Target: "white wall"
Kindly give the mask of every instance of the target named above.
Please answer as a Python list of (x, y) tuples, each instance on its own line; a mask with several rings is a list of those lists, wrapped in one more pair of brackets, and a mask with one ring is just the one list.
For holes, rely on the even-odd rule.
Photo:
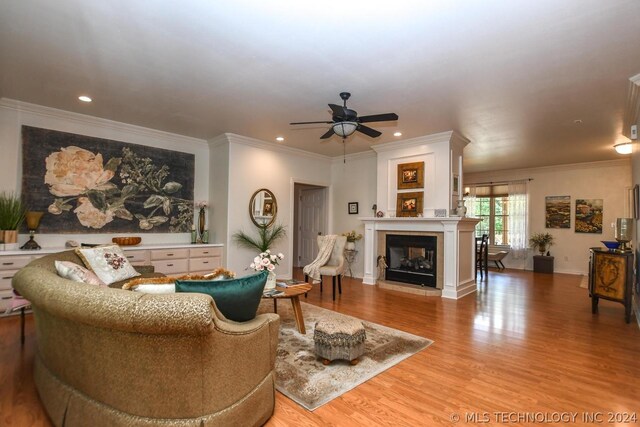
[[(228, 230), (229, 182), (229, 144), (225, 135), (222, 135), (209, 141), (210, 145), (209, 164), (210, 185), (209, 196), (210, 242), (226, 242), (226, 238)], [(228, 254), (226, 250), (224, 250), (223, 265), (226, 265)]]
[[(272, 250), (285, 254), (285, 258), (276, 271), (279, 278), (290, 278), (293, 264), (293, 222), (294, 182), (317, 185), (327, 187), (329, 193), (327, 211), (332, 213), (331, 192), (331, 161), (329, 157), (318, 155), (280, 146), (276, 144), (231, 134), (225, 134), (229, 144), (229, 170), (227, 234), (227, 267), (241, 276), (251, 272), (245, 269), (256, 255), (255, 251), (237, 247), (230, 236), (241, 229), (248, 233), (255, 233), (256, 228), (251, 221), (248, 210), (249, 201), (254, 192), (262, 187), (272, 191), (276, 198), (278, 207), (276, 223), (285, 225), (287, 229), (287, 238), (280, 241)], [(218, 198), (216, 194), (212, 203), (219, 204)], [(331, 233), (333, 229), (330, 219), (328, 226)]]
[[(209, 148), (206, 141), (127, 124), (6, 99), (0, 99), (0, 137), (2, 152), (0, 159), (0, 191), (20, 191), (22, 174), (21, 137), (21, 126), (25, 125), (101, 138), (103, 138), (195, 154), (195, 177), (194, 200), (208, 200), (209, 190)], [(111, 241), (112, 234), (38, 234), (37, 241), (44, 247), (62, 247), (67, 240), (74, 240), (89, 243), (106, 243)], [(143, 243), (149, 244), (160, 243), (190, 243), (190, 233), (133, 233), (143, 237)], [(20, 244), (27, 240), (28, 235), (21, 235), (19, 239)], [(117, 235), (126, 235), (124, 232)]]
[[(530, 178), (534, 179), (529, 184), (529, 232), (548, 232), (554, 236), (555, 244), (549, 249), (555, 258), (555, 271), (576, 274), (588, 274), (589, 247), (602, 247), (601, 240), (614, 240), (614, 229), (610, 226), (619, 217), (628, 216), (628, 189), (631, 185), (631, 165), (628, 159), (617, 161), (609, 161), (526, 169), (470, 174), (466, 174), (464, 185), (482, 182), (500, 182)], [(574, 233), (575, 203), (577, 198), (586, 199), (603, 199), (603, 234)], [(545, 196), (571, 196), (571, 229), (545, 229)], [(508, 268), (532, 269), (532, 259), (533, 253), (529, 253), (526, 260), (514, 260), (510, 255), (503, 261)]]
[[(377, 161), (375, 152), (367, 152), (356, 155), (347, 156), (345, 164), (342, 157), (334, 159), (331, 166), (331, 179), (333, 191), (334, 208), (332, 214), (335, 233), (340, 234), (353, 230), (364, 235), (364, 224), (357, 218), (373, 216), (372, 205), (378, 202), (376, 198), (376, 169)], [(356, 244), (357, 255), (356, 260), (352, 265), (352, 272), (355, 277), (363, 278), (364, 270), (364, 240), (359, 240)], [(359, 212), (356, 216), (348, 214), (348, 202), (359, 202)]]

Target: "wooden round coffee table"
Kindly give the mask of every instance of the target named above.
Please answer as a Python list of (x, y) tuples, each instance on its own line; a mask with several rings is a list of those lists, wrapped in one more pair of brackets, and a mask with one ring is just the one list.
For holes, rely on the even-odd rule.
[(304, 284), (290, 285), (286, 288), (276, 287), (277, 290), (284, 292), (284, 294), (271, 297), (264, 297), (262, 298), (273, 299), (274, 305), (274, 312), (277, 313), (277, 303), (278, 299), (290, 299), (291, 301), (295, 319), (298, 330), (301, 334), (306, 334), (306, 331), (300, 303), (299, 296), (304, 295), (312, 289), (312, 285), (308, 283), (302, 283)]

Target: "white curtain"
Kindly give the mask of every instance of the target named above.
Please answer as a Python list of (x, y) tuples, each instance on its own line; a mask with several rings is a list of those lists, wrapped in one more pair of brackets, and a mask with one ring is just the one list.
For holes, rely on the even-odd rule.
[(508, 203), (509, 214), (508, 219), (509, 240), (512, 254), (515, 259), (522, 259), (526, 257), (528, 245), (528, 180), (518, 181), (509, 182), (508, 187), (508, 192), (509, 196)]

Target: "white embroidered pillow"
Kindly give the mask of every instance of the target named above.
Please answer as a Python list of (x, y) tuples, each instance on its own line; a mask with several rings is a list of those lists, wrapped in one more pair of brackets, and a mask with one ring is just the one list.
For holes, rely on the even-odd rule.
[(147, 283), (145, 284), (140, 284), (135, 286), (130, 289), (135, 292), (153, 294), (162, 294), (175, 293), (175, 283), (167, 283), (157, 284)]
[(80, 282), (100, 286), (107, 286), (104, 282), (97, 277), (95, 273), (73, 262), (67, 261), (55, 261), (55, 266), (59, 276), (76, 282)]
[(104, 283), (108, 285), (115, 282), (135, 277), (140, 275), (129, 262), (119, 246), (117, 245), (109, 245), (90, 248), (77, 248), (75, 251), (82, 259), (85, 265), (93, 271)]

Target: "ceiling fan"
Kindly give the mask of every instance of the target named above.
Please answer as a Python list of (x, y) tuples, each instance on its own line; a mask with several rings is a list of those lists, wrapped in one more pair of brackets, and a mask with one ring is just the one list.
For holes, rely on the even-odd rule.
[(347, 108), (346, 103), (352, 94), (347, 92), (343, 92), (339, 95), (344, 102), (343, 106), (332, 104), (328, 104), (332, 112), (332, 121), (293, 122), (289, 125), (316, 124), (332, 124), (331, 128), (319, 138), (326, 139), (336, 134), (344, 139), (357, 131), (374, 138), (379, 136), (383, 133), (362, 124), (364, 123), (384, 121), (393, 121), (398, 120), (398, 114), (392, 113), (378, 114), (358, 117), (357, 111)]

